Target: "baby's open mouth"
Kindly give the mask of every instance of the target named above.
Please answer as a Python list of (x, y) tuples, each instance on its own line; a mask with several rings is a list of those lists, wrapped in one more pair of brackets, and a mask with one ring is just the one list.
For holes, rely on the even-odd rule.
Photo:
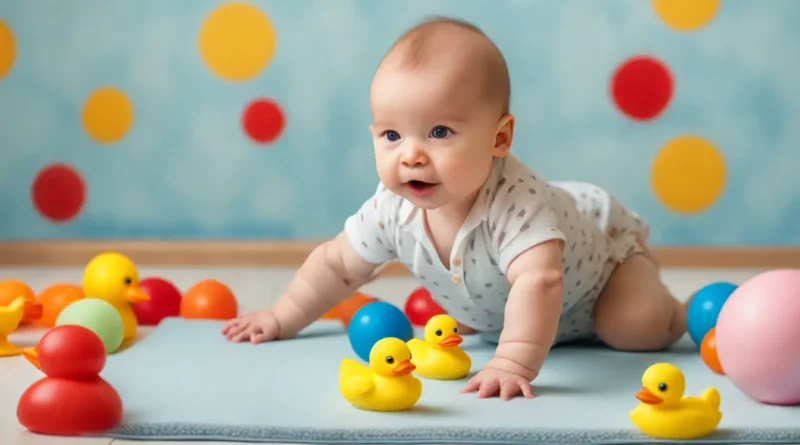
[(432, 191), (437, 184), (416, 180), (412, 180), (407, 183), (411, 191), (411, 192), (417, 195), (424, 195)]

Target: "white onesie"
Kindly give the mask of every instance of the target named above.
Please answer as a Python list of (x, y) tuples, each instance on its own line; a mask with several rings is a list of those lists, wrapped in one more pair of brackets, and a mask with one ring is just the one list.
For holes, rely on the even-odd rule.
[(357, 252), (368, 262), (379, 264), (396, 259), (405, 264), (430, 292), (435, 301), (456, 320), (477, 330), (486, 340), (496, 342), (503, 327), (504, 309), (510, 288), (506, 275), (510, 263), (518, 254), (540, 243), (554, 239), (565, 240), (562, 262), (564, 267), (564, 297), (556, 343), (594, 337), (592, 318), (594, 304), (616, 265), (635, 252), (642, 252), (636, 238), (648, 239), (648, 228), (637, 215), (625, 209), (619, 201), (598, 187), (580, 182), (548, 182), (510, 154), (505, 158), (495, 160), (489, 176), (465, 221), (457, 234), (450, 258), (450, 269), (446, 268), (440, 260), (425, 228), (423, 211), (380, 184), (375, 193), (345, 224), (345, 234)]

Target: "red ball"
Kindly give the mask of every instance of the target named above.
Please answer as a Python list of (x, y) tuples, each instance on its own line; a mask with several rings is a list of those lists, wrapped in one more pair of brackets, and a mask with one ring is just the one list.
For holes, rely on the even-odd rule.
[(99, 336), (89, 329), (78, 325), (61, 325), (50, 329), (44, 334), (36, 346), (36, 359), (41, 371), (49, 377), (67, 379), (88, 380), (97, 378), (106, 363), (106, 352), (105, 347)]
[(433, 299), (429, 291), (423, 287), (419, 287), (411, 293), (406, 301), (404, 310), (411, 323), (417, 326), (424, 326), (433, 316), (447, 313)]
[(123, 412), (122, 401), (116, 390), (104, 380), (98, 377), (93, 380), (73, 380), (45, 377), (34, 383), (24, 391), (18, 402), (16, 412), (19, 423), (29, 431), (40, 434), (69, 436), (101, 433), (118, 425), (121, 421)]
[(132, 304), (132, 308), (137, 318), (138, 323), (142, 325), (158, 325), (165, 317), (179, 317), (181, 300), (181, 294), (177, 287), (170, 282), (160, 277), (150, 277), (141, 281), (140, 286), (150, 297), (149, 301)]

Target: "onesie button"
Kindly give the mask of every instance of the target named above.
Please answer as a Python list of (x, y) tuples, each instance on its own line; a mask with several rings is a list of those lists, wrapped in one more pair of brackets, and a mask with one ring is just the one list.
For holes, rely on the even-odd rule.
[(462, 261), (461, 260), (459, 257), (457, 257), (453, 259), (452, 264), (457, 267), (461, 265)]
[(460, 283), (461, 279), (462, 278), (458, 275), (454, 274), (453, 273), (452, 278), (453, 283), (457, 284)]

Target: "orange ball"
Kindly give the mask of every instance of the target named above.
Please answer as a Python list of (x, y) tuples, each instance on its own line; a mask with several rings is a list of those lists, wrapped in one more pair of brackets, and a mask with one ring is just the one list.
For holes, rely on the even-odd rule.
[(339, 320), (339, 318), (337, 314), (336, 307), (334, 307), (320, 317), (320, 320)]
[(349, 324), (349, 322), (353, 315), (363, 306), (369, 303), (378, 301), (377, 298), (372, 297), (357, 291), (356, 291), (337, 305), (334, 309), (338, 317), (346, 328)]
[(701, 357), (706, 366), (714, 372), (720, 375), (725, 375), (718, 357), (716, 345), (715, 328), (711, 328), (704, 337), (701, 343), (700, 352)]
[(58, 316), (63, 309), (70, 304), (85, 297), (82, 287), (74, 284), (66, 283), (59, 283), (48, 287), (43, 290), (38, 297), (38, 301), (42, 304), (43, 312), (41, 319), (35, 321), (35, 324), (45, 327), (53, 327)]
[[(32, 302), (36, 301), (35, 294), (31, 287), (22, 281), (11, 279), (0, 281), (0, 307), (8, 306), (10, 304), (17, 298), (21, 296)], [(23, 318), (20, 324), (26, 323), (30, 321), (28, 318)]]
[(202, 319), (225, 320), (233, 319), (237, 316), (238, 306), (236, 299), (231, 290), (224, 284), (216, 280), (208, 279), (196, 283), (182, 296), (180, 307), (180, 316), (185, 318), (194, 319)]

